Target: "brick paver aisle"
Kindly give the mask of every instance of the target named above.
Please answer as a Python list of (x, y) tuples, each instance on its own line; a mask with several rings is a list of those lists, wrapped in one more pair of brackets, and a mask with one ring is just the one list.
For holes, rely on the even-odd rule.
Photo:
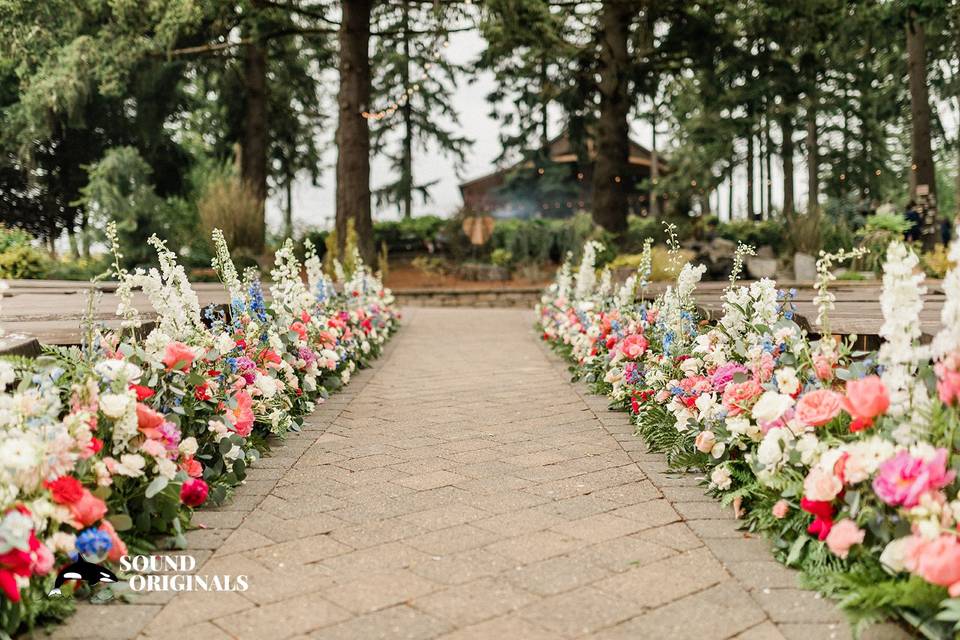
[[(660, 456), (644, 454), (625, 415), (608, 412), (604, 402), (570, 383), (563, 365), (536, 342), (530, 311), (412, 309), (385, 357), (311, 417), (306, 433), (293, 437), (262, 463), (223, 511), (200, 511), (196, 520), (208, 527), (190, 533), (191, 553), (206, 561), (198, 574), (248, 574), (251, 589), (244, 593), (157, 594), (132, 605), (84, 608), (57, 636), (277, 639), (297, 636), (357, 640), (415, 638), (526, 640), (586, 637), (709, 639), (844, 638), (849, 634), (832, 605), (796, 588), (794, 576), (771, 560), (765, 543), (737, 532), (729, 514), (705, 497), (694, 478), (667, 475)], [(873, 637), (897, 635), (890, 627)]]

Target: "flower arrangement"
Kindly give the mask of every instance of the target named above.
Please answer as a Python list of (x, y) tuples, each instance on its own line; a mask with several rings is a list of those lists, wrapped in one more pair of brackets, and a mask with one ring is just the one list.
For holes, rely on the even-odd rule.
[[(121, 556), (162, 546), (183, 547), (193, 509), (225, 500), (268, 446), (268, 439), (299, 429), (302, 417), (349, 379), (351, 373), (378, 355), (400, 321), (391, 295), (357, 258), (354, 271), (335, 284), (320, 269), (314, 253), (308, 254), (308, 283), (301, 280), (302, 267), (288, 242), (277, 253), (271, 302), (265, 301), (256, 271), (238, 274), (220, 231), (214, 231), (214, 268), (223, 280), (230, 302), (227, 309), (202, 309), (182, 267), (160, 239), (151, 238), (160, 268), (130, 272), (121, 269), (115, 231), (107, 229), (114, 250), (120, 329), (113, 332), (90, 326), (91, 337), (80, 348), (50, 348), (38, 359), (0, 359), (0, 635), (13, 633), (66, 612), (70, 599), (45, 598), (59, 567), (77, 556), (115, 563)], [(155, 326), (147, 335), (131, 298), (136, 287), (143, 290), (156, 314)]]
[[(891, 617), (902, 618), (930, 637), (951, 637), (960, 630), (960, 504), (958, 476), (960, 441), (960, 270), (954, 268), (944, 279), (943, 329), (929, 348), (920, 344), (919, 315), (922, 308), (923, 278), (915, 253), (897, 241), (887, 248), (881, 301), (883, 343), (878, 352), (855, 351), (853, 342), (825, 333), (815, 340), (793, 321), (793, 292), (780, 291), (770, 279), (739, 285), (733, 280), (724, 293), (722, 316), (714, 323), (700, 322), (693, 299), (699, 271), (686, 264), (673, 285), (652, 303), (636, 299), (635, 278), (602, 299), (579, 290), (571, 299), (568, 269), (561, 269), (557, 282), (546, 291), (537, 310), (542, 337), (571, 362), (572, 370), (632, 415), (638, 431), (652, 450), (664, 453), (673, 469), (702, 471), (708, 491), (734, 510), (746, 528), (769, 536), (777, 558), (800, 569), (808, 585), (838, 599), (856, 625)], [(835, 297), (829, 290), (832, 264), (861, 254), (857, 251), (820, 257), (817, 287), (818, 325), (825, 330)], [(960, 258), (960, 239), (949, 250)]]

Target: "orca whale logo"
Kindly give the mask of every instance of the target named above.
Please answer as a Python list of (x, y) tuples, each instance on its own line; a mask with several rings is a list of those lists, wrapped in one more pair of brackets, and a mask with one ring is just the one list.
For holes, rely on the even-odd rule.
[(108, 569), (104, 568), (99, 565), (86, 561), (81, 555), (77, 560), (64, 568), (58, 573), (55, 583), (55, 587), (49, 592), (48, 596), (61, 595), (61, 587), (65, 581), (72, 580), (80, 580), (85, 582), (91, 586), (101, 583), (114, 583), (118, 582), (117, 576)]

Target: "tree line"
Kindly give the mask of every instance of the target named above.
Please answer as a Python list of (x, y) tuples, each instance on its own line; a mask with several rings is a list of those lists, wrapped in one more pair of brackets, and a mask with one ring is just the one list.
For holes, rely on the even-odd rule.
[[(336, 231), (341, 244), (353, 227), (365, 257), (373, 259), (371, 200), (410, 216), (433, 186), (418, 177), (416, 154), (428, 145), (442, 150), (454, 164), (462, 162), (472, 140), (460, 133), (450, 99), (458, 83), (485, 69), (496, 78), (488, 103), (499, 124), (504, 156), (523, 157), (543, 166), (556, 119), (581, 151), (595, 144), (592, 214), (597, 223), (616, 233), (626, 226), (627, 183), (630, 123), (637, 118), (653, 123), (656, 139), (669, 138), (668, 172), (653, 176), (651, 209), (711, 211), (724, 184), (732, 205), (736, 186), (745, 182), (746, 215), (757, 220), (773, 212), (773, 160), (779, 158), (783, 215), (817, 210), (822, 197), (881, 199), (906, 191), (935, 209), (948, 172), (960, 164), (956, 117), (950, 127), (939, 117), (942, 109), (960, 110), (960, 10), (955, 0), (795, 0), (665, 0), (279, 0), (131, 2), (1, 0), (0, 13), (0, 219), (51, 240), (66, 232), (79, 254), (87, 253), (102, 216), (125, 214), (131, 235), (168, 231), (197, 215), (194, 205), (210, 176), (230, 164), (256, 203), (256, 224), (247, 242), (250, 253), (262, 252), (265, 235), (264, 203), (269, 194), (285, 195), (286, 233), (290, 233), (291, 185), (331, 169), (336, 172)], [(445, 55), (455, 32), (468, 29), (480, 32), (486, 45), (476, 61), (458, 67)], [(796, 204), (794, 157), (804, 157), (809, 194), (805, 208)], [(389, 159), (393, 178), (385, 184), (371, 185), (370, 160), (374, 153)], [(324, 135), (335, 129), (336, 167), (321, 167)]]

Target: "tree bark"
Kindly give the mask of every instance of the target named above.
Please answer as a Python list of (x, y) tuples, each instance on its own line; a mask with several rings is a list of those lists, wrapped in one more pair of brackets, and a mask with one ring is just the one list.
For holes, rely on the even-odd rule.
[(908, 71), (911, 106), (911, 119), (912, 167), (910, 184), (911, 194), (922, 213), (923, 221), (921, 237), (924, 250), (933, 250), (939, 236), (936, 212), (937, 204), (935, 170), (931, 141), (931, 114), (927, 84), (925, 31), (914, 10), (910, 9), (906, 24)]
[(402, 214), (405, 219), (412, 218), (413, 183), (412, 162), (413, 122), (413, 115), (410, 91), (410, 79), (409, 10), (409, 2), (404, 0), (402, 8), (401, 29), (403, 33), (401, 43), (403, 61), (401, 69), (402, 79), (402, 84), (405, 94), (405, 100), (402, 107), (402, 114), (404, 125), (404, 134), (402, 146), (401, 175), (402, 205)]
[(292, 195), (292, 188), (294, 177), (291, 175), (287, 175), (285, 183), (285, 190), (286, 200), (284, 214), (284, 227), (285, 237), (293, 237)]
[(268, 143), (267, 120), (267, 55), (265, 44), (257, 39), (244, 46), (243, 66), (245, 95), (245, 105), (240, 159), (241, 169), (241, 178), (257, 199), (259, 210), (255, 224), (257, 231), (248, 238), (248, 250), (257, 255), (263, 252), (265, 237), (265, 202), (267, 194), (267, 167)]
[(764, 185), (766, 197), (765, 213), (764, 218), (768, 218), (772, 215), (773, 205), (772, 199), (773, 193), (772, 187), (773, 183), (772, 165), (773, 147), (770, 131), (770, 118), (769, 113), (764, 115), (764, 154), (765, 170), (766, 176), (764, 181)]
[(599, 225), (612, 232), (621, 232), (627, 227), (627, 189), (629, 170), (629, 126), (627, 118), (630, 105), (628, 85), (628, 69), (630, 62), (628, 47), (629, 27), (635, 13), (632, 3), (613, 0), (604, 0), (602, 8), (600, 38), (599, 73), (600, 112), (596, 127), (596, 156), (593, 179), (593, 219)]
[(649, 191), (649, 211), (652, 218), (659, 219), (660, 215), (660, 211), (659, 202), (656, 191), (659, 180), (659, 159), (657, 145), (657, 118), (656, 105), (654, 105), (651, 118), (652, 132), (651, 157), (650, 180), (651, 185)]
[(338, 150), (336, 174), (336, 229), (340, 256), (344, 252), (349, 220), (353, 219), (361, 255), (368, 264), (373, 265), (375, 259), (372, 226), (370, 194), (370, 154), (369, 121), (363, 115), (369, 108), (371, 89), (371, 76), (369, 55), (370, 19), (373, 0), (352, 0), (342, 3), (342, 15), (338, 38), (340, 55), (339, 60), (340, 84), (338, 98), (339, 115), (336, 142)]
[(807, 213), (812, 215), (819, 206), (819, 160), (817, 116), (817, 110), (815, 104), (815, 99), (811, 99), (807, 109), (806, 120), (806, 136), (807, 158), (808, 184)]
[(751, 122), (750, 129), (747, 134), (747, 161), (746, 165), (747, 171), (747, 179), (746, 183), (747, 191), (747, 220), (757, 220), (755, 213), (755, 205), (754, 198), (755, 194), (754, 173), (754, 135), (752, 127), (752, 109), (749, 115)]
[(735, 219), (734, 210), (735, 195), (734, 190), (734, 182), (736, 166), (732, 160), (729, 167), (728, 184), (728, 221), (732, 221)]
[(790, 114), (784, 114), (780, 119), (779, 125), (782, 137), (781, 148), (781, 155), (783, 167), (783, 216), (793, 215), (795, 209), (794, 196), (794, 169), (793, 156), (794, 152), (793, 133), (793, 124)]

